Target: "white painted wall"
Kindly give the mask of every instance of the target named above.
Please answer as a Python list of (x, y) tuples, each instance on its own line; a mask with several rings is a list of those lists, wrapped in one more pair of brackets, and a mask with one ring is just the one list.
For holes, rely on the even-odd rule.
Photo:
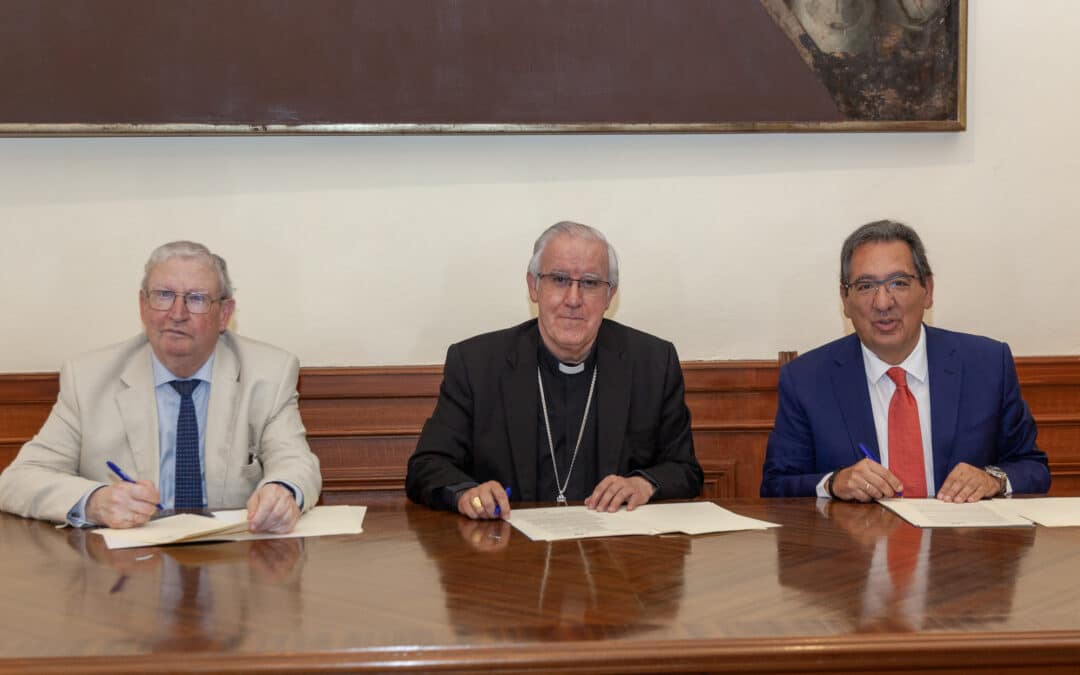
[(0, 148), (0, 372), (51, 371), (69, 355), (126, 338), (140, 329), (135, 302), (142, 264), (153, 246), (179, 237), (202, 241), (228, 259), (238, 291), (237, 331), (293, 350), (307, 366), (441, 363), (448, 344), (476, 333), (510, 325), (531, 315), (523, 277), (533, 240), (544, 227), (560, 219), (576, 219), (603, 229), (622, 255), (622, 285), (613, 318), (675, 341), (682, 359), (774, 358), (779, 349), (805, 351), (846, 331), (837, 294), (838, 254), (842, 239), (860, 223), (886, 216), (904, 220), (921, 231), (937, 278), (932, 324), (1007, 339), (1017, 355), (1080, 354), (1076, 253), (1080, 248), (1080, 144), (1073, 116), (1080, 103), (1080, 77), (1074, 47), (1080, 31), (1080, 2), (1053, 0), (1019, 4), (1005, 0), (972, 0), (969, 7), (968, 130), (963, 133), (446, 137), (4, 139)]

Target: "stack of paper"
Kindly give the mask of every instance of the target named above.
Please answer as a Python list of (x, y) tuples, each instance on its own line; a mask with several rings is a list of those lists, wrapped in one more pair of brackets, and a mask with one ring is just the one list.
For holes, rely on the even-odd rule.
[(879, 500), (879, 503), (913, 525), (921, 527), (1031, 527), (1034, 523), (1002, 505), (1002, 502), (1009, 502), (1013, 500), (997, 500), (966, 503), (952, 503), (941, 501), (935, 498), (894, 498)]
[(318, 506), (301, 516), (293, 532), (286, 534), (249, 533), (247, 529), (246, 509), (215, 512), (212, 517), (193, 514), (180, 514), (151, 521), (140, 527), (127, 529), (102, 528), (93, 531), (104, 537), (109, 549), (140, 547), (184, 543), (218, 541), (235, 541), (361, 533), (366, 510), (364, 506), (337, 505), (333, 506)]
[(997, 499), (993, 502), (997, 508), (1010, 512), (1044, 526), (1055, 527), (1080, 526), (1080, 498), (1047, 497), (1049, 498)]
[(709, 502), (691, 502), (687, 503), (655, 504), (638, 507), (633, 512), (622, 509), (614, 513), (592, 511), (583, 506), (569, 506), (513, 510), (508, 520), (510, 524), (533, 540), (551, 541), (580, 538), (629, 535), (651, 535), (679, 532), (692, 535), (716, 532), (765, 529), (779, 525), (738, 515)]

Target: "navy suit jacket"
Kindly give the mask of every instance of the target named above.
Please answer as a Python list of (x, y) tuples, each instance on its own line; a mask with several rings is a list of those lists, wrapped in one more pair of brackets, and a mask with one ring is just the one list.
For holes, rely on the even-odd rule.
[[(963, 462), (979, 467), (995, 464), (1008, 474), (1014, 493), (1046, 493), (1051, 482), (1045, 454), (1036, 447), (1036, 425), (1021, 395), (1013, 358), (1006, 344), (983, 337), (926, 327), (926, 334), (931, 408), (930, 412), (935, 486), (939, 489), (956, 464)], [(859, 337), (855, 333), (808, 352), (780, 369), (779, 402), (774, 428), (768, 441), (760, 494), (764, 497), (815, 496), (817, 483), (828, 473), (853, 464), (863, 458), (857, 447), (860, 442), (880, 457)]]
[[(513, 488), (511, 500), (529, 502), (548, 497), (536, 494), (537, 457), (548, 450), (538, 446), (538, 415), (537, 358), (540, 336), (535, 318), (515, 327), (474, 337), (448, 348), (440, 395), (433, 414), (425, 424), (407, 469), (406, 490), (410, 500), (436, 508), (454, 508), (437, 497), (441, 488), (466, 482), (495, 480)], [(651, 500), (697, 497), (701, 490), (704, 476), (694, 454), (690, 414), (684, 400), (684, 379), (673, 344), (605, 318), (597, 336), (598, 476), (627, 475), (642, 469), (660, 485)]]

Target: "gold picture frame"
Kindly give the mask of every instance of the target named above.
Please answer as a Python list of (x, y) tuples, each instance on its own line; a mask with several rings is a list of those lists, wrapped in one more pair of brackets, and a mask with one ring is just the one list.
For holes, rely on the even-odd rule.
[(966, 126), (967, 0), (546, 0), (472, 0), (467, 4), (450, 0), (331, 0), (314, 4), (301, 0), (233, 0), (213, 4), (200, 0), (13, 0), (0, 5), (0, 22), (8, 31), (0, 46), (0, 136), (386, 134), (658, 133), (873, 131), (959, 131)]

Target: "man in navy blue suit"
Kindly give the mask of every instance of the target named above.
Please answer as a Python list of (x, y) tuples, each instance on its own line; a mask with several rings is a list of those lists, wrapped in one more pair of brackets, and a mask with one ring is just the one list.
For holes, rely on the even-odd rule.
[(933, 276), (921, 241), (915, 231), (902, 223), (885, 220), (864, 225), (849, 236), (842, 247), (840, 296), (856, 332), (800, 356), (780, 370), (779, 403), (774, 428), (769, 438), (760, 492), (763, 497), (815, 496), (862, 502), (896, 496), (934, 496), (946, 502), (967, 502), (1016, 493), (1045, 493), (1051, 485), (1046, 455), (1036, 446), (1036, 425), (1021, 395), (1011, 351), (1006, 344), (982, 337), (924, 326), (921, 319), (933, 301)]

